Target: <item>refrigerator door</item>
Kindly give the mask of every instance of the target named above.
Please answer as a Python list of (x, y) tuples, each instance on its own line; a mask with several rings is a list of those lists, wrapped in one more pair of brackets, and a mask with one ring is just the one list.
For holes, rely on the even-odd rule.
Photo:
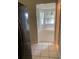
[(23, 7), (25, 6), (20, 3), (18, 3), (18, 58), (21, 59), (32, 59), (31, 51), (31, 47), (30, 36), (29, 25), (28, 21), (29, 23), (28, 14), (27, 8)]

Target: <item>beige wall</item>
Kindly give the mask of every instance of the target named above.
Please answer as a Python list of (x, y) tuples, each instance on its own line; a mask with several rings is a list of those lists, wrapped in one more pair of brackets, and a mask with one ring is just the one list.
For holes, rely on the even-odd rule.
[(28, 9), (29, 13), (30, 26), (30, 30), (31, 34), (30, 32), (31, 36), (31, 41), (32, 43), (36, 41), (37, 43), (37, 26), (36, 13), (36, 4), (45, 3), (51, 3), (55, 1), (53, 0), (20, 0), (18, 1), (25, 5)]

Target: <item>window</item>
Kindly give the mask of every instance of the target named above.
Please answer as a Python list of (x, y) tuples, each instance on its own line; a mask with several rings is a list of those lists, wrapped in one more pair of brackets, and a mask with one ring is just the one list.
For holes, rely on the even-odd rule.
[(51, 10), (53, 9), (42, 9), (39, 11), (40, 17), (40, 23), (41, 25), (48, 24), (54, 24), (55, 14), (54, 16), (55, 13)]

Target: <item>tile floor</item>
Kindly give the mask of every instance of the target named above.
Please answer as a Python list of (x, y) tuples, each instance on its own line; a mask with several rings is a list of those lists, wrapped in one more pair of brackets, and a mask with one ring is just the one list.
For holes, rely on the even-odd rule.
[(38, 30), (38, 43), (33, 45), (32, 46), (32, 59), (59, 59), (57, 49), (58, 51), (57, 47), (58, 46), (54, 44), (54, 30), (52, 29), (49, 30), (49, 28), (43, 28), (45, 29)]
[(50, 43), (42, 42), (43, 43), (34, 44), (32, 47), (32, 59), (58, 59), (58, 55), (56, 46), (54, 44)]

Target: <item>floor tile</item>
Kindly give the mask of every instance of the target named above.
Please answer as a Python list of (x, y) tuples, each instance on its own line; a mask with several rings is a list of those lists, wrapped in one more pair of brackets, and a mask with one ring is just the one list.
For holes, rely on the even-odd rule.
[(51, 59), (59, 59), (57, 58), (48, 58)]
[(58, 57), (57, 53), (55, 52), (49, 52), (49, 57)]
[(49, 57), (40, 57), (40, 59), (49, 59)]
[(37, 56), (33, 56), (32, 59), (41, 59)]
[(48, 49), (41, 51), (41, 56), (48, 56)]
[(40, 56), (40, 50), (34, 50), (36, 51), (32, 51), (32, 55), (35, 56)]

